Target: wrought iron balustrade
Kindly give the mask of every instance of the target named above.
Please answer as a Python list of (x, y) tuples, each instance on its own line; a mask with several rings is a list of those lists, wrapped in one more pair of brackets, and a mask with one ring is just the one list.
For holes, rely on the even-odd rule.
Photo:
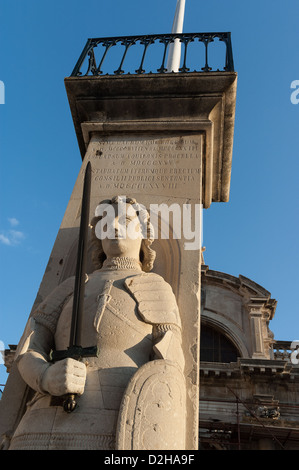
[[(167, 72), (167, 57), (171, 43), (179, 40), (182, 44), (181, 65), (179, 69), (179, 73), (194, 72), (227, 71), (232, 72), (234, 68), (231, 38), (230, 32), (219, 32), (216, 33), (161, 34), (140, 36), (128, 36), (104, 38), (94, 38), (88, 40), (71, 75), (76, 77), (99, 76), (104, 74), (111, 75), (155, 73), (162, 74)], [(214, 46), (212, 51), (212, 42), (218, 41), (217, 47)], [(219, 42), (223, 43), (224, 47), (219, 46)], [(131, 49), (134, 53), (132, 57)]]

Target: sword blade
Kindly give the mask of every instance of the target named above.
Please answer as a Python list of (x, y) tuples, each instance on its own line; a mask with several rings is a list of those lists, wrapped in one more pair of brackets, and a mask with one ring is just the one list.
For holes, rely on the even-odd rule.
[(91, 175), (91, 163), (88, 162), (85, 172), (82, 201), (81, 215), (79, 237), (77, 257), (77, 261), (75, 279), (74, 295), (71, 326), (69, 348), (76, 346), (81, 346), (80, 342), (80, 338), (82, 327), (84, 301), (85, 283), (85, 279), (87, 259), (88, 237), (89, 214), (90, 210)]

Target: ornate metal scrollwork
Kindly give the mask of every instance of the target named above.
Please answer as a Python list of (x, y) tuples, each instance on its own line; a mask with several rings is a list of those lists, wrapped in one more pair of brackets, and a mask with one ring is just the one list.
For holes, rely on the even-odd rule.
[[(234, 71), (233, 55), (232, 51), (231, 36), (229, 32), (217, 32), (214, 33), (163, 34), (138, 36), (128, 36), (105, 38), (96, 38), (88, 40), (83, 50), (71, 75), (76, 77), (87, 76), (98, 76), (104, 73), (102, 69), (104, 62), (109, 62), (109, 52), (113, 46), (124, 47), (119, 65), (112, 74), (119, 75), (133, 73), (125, 70), (124, 64), (129, 48), (136, 45), (143, 46), (141, 61), (139, 67), (135, 71), (136, 74), (153, 73), (144, 69), (145, 59), (149, 49), (160, 43), (164, 44), (161, 66), (157, 69), (155, 73), (166, 73), (167, 69), (165, 65), (170, 44), (178, 39), (184, 46), (182, 57), (182, 65), (179, 70), (179, 73), (186, 73), (190, 71), (190, 67), (188, 67), (188, 45), (196, 39), (205, 45), (205, 62), (202, 67), (199, 66), (199, 70), (193, 70), (196, 72), (210, 72), (214, 70), (209, 63), (209, 44), (216, 39), (225, 43), (226, 47), (226, 54), (224, 58), (223, 63), (216, 71)], [(101, 45), (105, 48), (98, 65), (96, 58), (95, 49)], [(81, 72), (87, 58), (88, 60), (87, 68), (85, 73)]]

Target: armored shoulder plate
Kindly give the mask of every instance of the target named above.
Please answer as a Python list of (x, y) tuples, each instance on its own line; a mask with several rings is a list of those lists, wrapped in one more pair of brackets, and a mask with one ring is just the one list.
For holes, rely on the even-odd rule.
[(184, 376), (178, 367), (170, 361), (162, 360), (155, 360), (144, 365), (133, 375), (124, 394), (120, 409), (117, 428), (116, 441), (116, 449), (121, 450), (185, 450), (186, 393)]
[(74, 288), (75, 277), (70, 277), (58, 286), (47, 296), (45, 300), (40, 303), (33, 315), (34, 320), (48, 328), (54, 335), (58, 319), (65, 304), (70, 299), (73, 294)]
[(175, 296), (170, 285), (159, 275), (152, 273), (142, 273), (141, 275), (127, 278), (125, 281), (125, 285), (128, 291), (132, 294), (138, 305), (138, 310), (141, 317), (146, 323), (155, 324), (167, 324), (171, 323), (181, 327), (181, 324), (179, 312)]

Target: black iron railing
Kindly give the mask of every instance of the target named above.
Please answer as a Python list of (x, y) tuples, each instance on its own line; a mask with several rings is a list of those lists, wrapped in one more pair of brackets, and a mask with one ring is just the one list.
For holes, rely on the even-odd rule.
[[(167, 73), (167, 57), (170, 44), (176, 40), (182, 43), (181, 65), (179, 69), (181, 73), (189, 72), (234, 71), (234, 67), (231, 40), (231, 34), (227, 32), (219, 32), (216, 33), (163, 34), (140, 36), (128, 36), (104, 38), (94, 38), (88, 40), (71, 75), (77, 77), (90, 76), (98, 76), (103, 74), (114, 75), (130, 74), (161, 73)], [(224, 43), (224, 50), (218, 44), (212, 48), (214, 41)], [(135, 49), (132, 56), (131, 50)]]

